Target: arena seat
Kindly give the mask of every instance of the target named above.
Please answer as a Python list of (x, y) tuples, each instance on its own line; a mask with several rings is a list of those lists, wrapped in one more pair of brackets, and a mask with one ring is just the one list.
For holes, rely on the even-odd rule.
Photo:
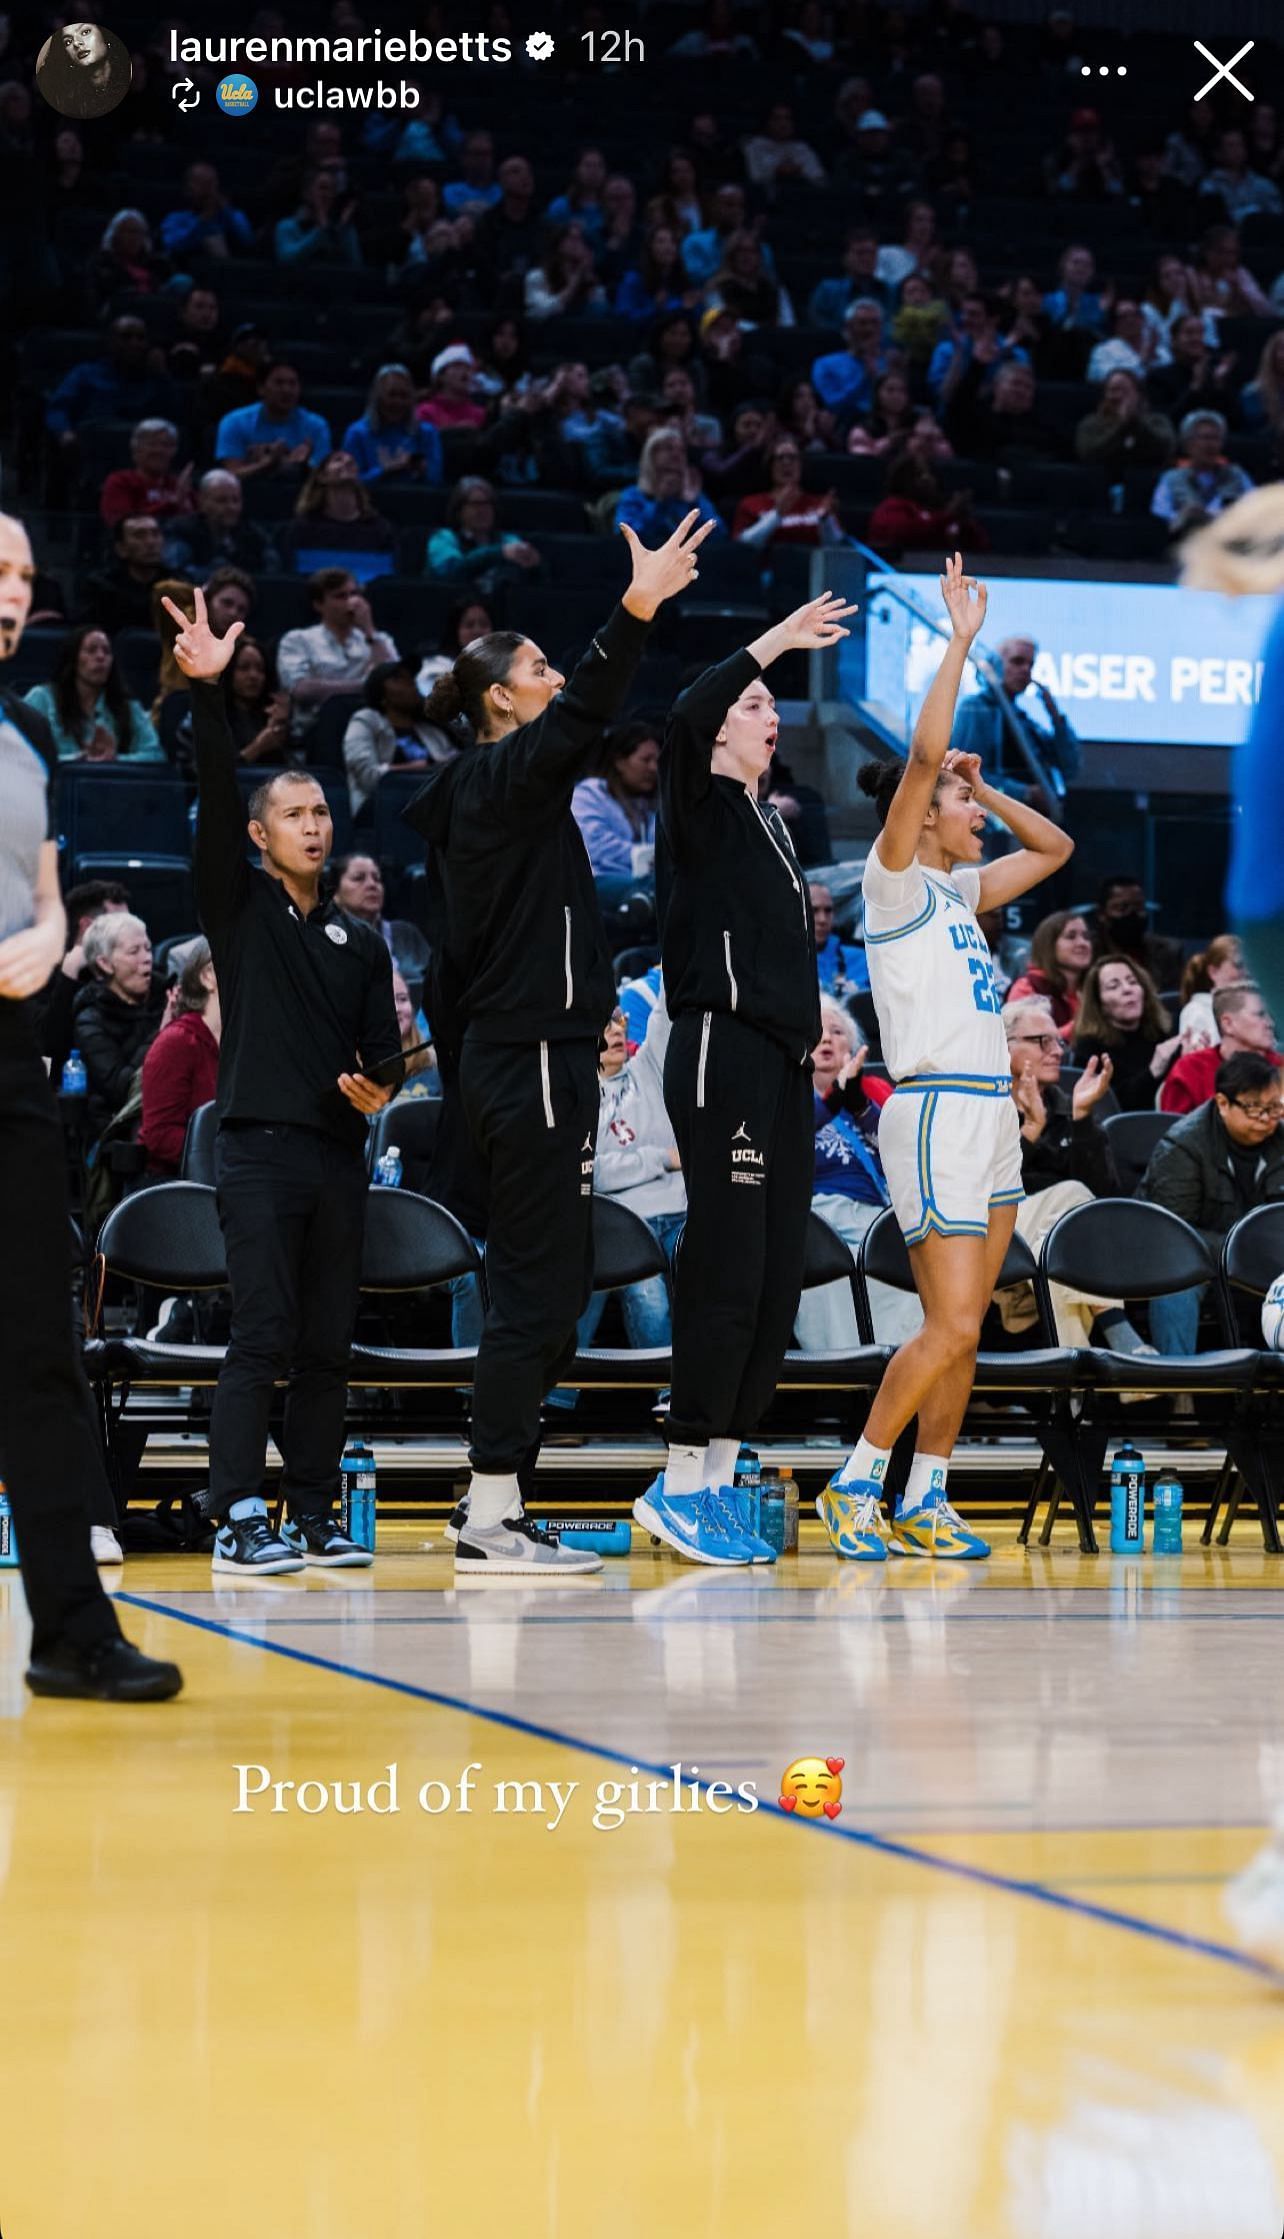
[[(1153, 1399), (1160, 1407), (1166, 1399), (1170, 1427), (1173, 1400), (1189, 1393), (1198, 1403), (1200, 1420), (1226, 1441), (1228, 1471), (1239, 1470), (1257, 1502), (1265, 1545), (1270, 1553), (1282, 1552), (1276, 1516), (1278, 1479), (1263, 1437), (1257, 1349), (1235, 1346), (1191, 1355), (1124, 1355), (1102, 1347), (1091, 1350), (1092, 1374), (1078, 1434), (1093, 1480), (1100, 1484), (1108, 1439), (1136, 1425), (1123, 1406), (1126, 1400)], [(1090, 1297), (1144, 1301), (1216, 1282), (1217, 1272), (1211, 1252), (1196, 1231), (1163, 1207), (1135, 1199), (1117, 1198), (1084, 1204), (1065, 1214), (1042, 1241), (1035, 1287), (1044, 1334), (1055, 1331), (1049, 1285), (1059, 1282)], [(1057, 1498), (1053, 1497), (1047, 1526), (1056, 1518)]]
[[(369, 1193), (359, 1287), (363, 1300), (390, 1301), (431, 1290), (465, 1274), (483, 1275), (481, 1257), (463, 1225), (444, 1207), (412, 1190), (373, 1190)], [(476, 1349), (367, 1343), (358, 1338), (351, 1350), (349, 1386), (399, 1394), (397, 1425), (399, 1431), (462, 1429), (466, 1419)], [(366, 1410), (350, 1391), (349, 1420), (353, 1428), (386, 1427), (386, 1418)]]
[[(671, 1272), (666, 1251), (646, 1222), (627, 1207), (595, 1192), (592, 1200), (593, 1288), (599, 1291), (615, 1290), (662, 1275), (668, 1279)], [(593, 1347), (579, 1349), (562, 1382), (574, 1388), (591, 1387), (644, 1392), (653, 1397), (671, 1376), (671, 1348)]]
[[(110, 1212), (100, 1231), (95, 1252), (96, 1299), (90, 1334), (83, 1349), (85, 1371), (97, 1394), (109, 1461), (118, 1462), (116, 1437), (133, 1391), (209, 1386), (216, 1382), (226, 1349), (221, 1345), (172, 1344), (138, 1335), (102, 1337), (98, 1332), (103, 1285), (109, 1276), (174, 1295), (222, 1291), (228, 1280), (224, 1247), (213, 1189), (195, 1181), (181, 1180), (155, 1184), (126, 1198)], [(130, 1413), (133, 1432), (159, 1427), (207, 1428), (206, 1418), (176, 1417), (171, 1402), (162, 1415), (149, 1415), (145, 1405)]]
[(373, 1115), (368, 1135), (366, 1159), (368, 1169), (372, 1174), (385, 1150), (395, 1145), (403, 1156), (403, 1188), (426, 1195), (425, 1184), (439, 1127), (442, 1107), (440, 1098), (418, 1098), (409, 1100), (395, 1099)]
[(180, 1178), (212, 1188), (215, 1184), (214, 1147), (218, 1124), (216, 1103), (211, 1100), (194, 1109), (188, 1120), (180, 1162)]
[(1125, 1192), (1134, 1196), (1156, 1146), (1173, 1124), (1175, 1114), (1151, 1111), (1126, 1112), (1115, 1109), (1101, 1121)]
[(133, 911), (144, 920), (153, 938), (180, 932), (192, 924), (196, 916), (191, 864), (185, 855), (78, 851), (74, 857), (74, 878), (77, 882), (96, 879), (117, 880), (128, 887)]
[(186, 858), (190, 842), (187, 788), (177, 774), (157, 763), (131, 765), (128, 761), (105, 766), (73, 761), (60, 766), (60, 811), (66, 848), (73, 859), (85, 853), (133, 853)]
[[(789, 1349), (783, 1362), (778, 1383), (779, 1395), (820, 1391), (842, 1395), (843, 1432), (857, 1435), (892, 1353), (889, 1348), (874, 1341), (872, 1331), (861, 1324), (857, 1262), (847, 1242), (814, 1211), (808, 1214), (802, 1288), (807, 1290), (843, 1280), (851, 1288), (860, 1341), (855, 1349), (836, 1352)], [(865, 1403), (857, 1415), (847, 1418), (847, 1403), (855, 1393), (863, 1394)]]

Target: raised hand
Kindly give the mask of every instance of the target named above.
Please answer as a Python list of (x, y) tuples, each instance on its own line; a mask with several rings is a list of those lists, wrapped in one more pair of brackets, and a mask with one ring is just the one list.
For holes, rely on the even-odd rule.
[(986, 586), (964, 572), (961, 554), (956, 551), (952, 557), (947, 557), (944, 571), (940, 580), (943, 599), (949, 613), (955, 638), (969, 644), (980, 633), (985, 621), (988, 596)]
[(236, 641), (245, 627), (242, 621), (235, 621), (223, 637), (217, 637), (209, 627), (204, 592), (200, 587), (194, 587), (195, 616), (190, 623), (180, 608), (167, 596), (162, 598), (162, 604), (173, 620), (180, 625), (173, 648), (178, 665), (184, 674), (195, 680), (210, 681), (220, 675), (230, 659)]
[(842, 624), (846, 618), (857, 612), (857, 605), (845, 603), (839, 593), (827, 592), (794, 611), (778, 626), (786, 637), (786, 650), (806, 650), (828, 647), (851, 634)]
[(951, 774), (971, 787), (974, 795), (978, 794), (983, 787), (982, 765), (979, 755), (950, 748), (945, 757), (942, 766), (943, 773)]
[(1074, 1089), (1072, 1101), (1072, 1116), (1076, 1120), (1086, 1117), (1102, 1099), (1110, 1088), (1114, 1065), (1108, 1055), (1094, 1056), (1089, 1058)]
[(655, 551), (645, 547), (631, 527), (621, 523), (621, 532), (629, 547), (632, 564), (632, 580), (622, 602), (628, 611), (638, 618), (650, 621), (661, 604), (687, 587), (698, 576), (697, 551), (717, 524), (712, 521), (698, 527), (698, 509), (689, 510), (673, 535)]

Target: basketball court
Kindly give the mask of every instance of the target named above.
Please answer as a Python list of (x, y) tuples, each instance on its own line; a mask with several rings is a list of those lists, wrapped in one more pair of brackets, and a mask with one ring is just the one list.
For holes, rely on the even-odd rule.
[[(8, 1714), (0, 1930), (8, 2041), (23, 2078), (23, 2121), (5, 2139), (0, 2226), (15, 2235), (288, 2233), (306, 2239), (514, 2230), (528, 2236), (875, 2232), (882, 2239), (1254, 2239), (1279, 2231), (1284, 2180), (1284, 1983), (1235, 1946), (1221, 1890), (1259, 1846), (1284, 1780), (1276, 1727), (1280, 1574), (1242, 1523), (1230, 1548), (1129, 1561), (1020, 1547), (1003, 1523), (988, 1565), (841, 1566), (806, 1522), (801, 1551), (765, 1573), (682, 1570), (645, 1544), (583, 1583), (456, 1588), (438, 1524), (382, 1525), (376, 1571), (216, 1586), (200, 1558), (131, 1559), (119, 1597), (129, 1630), (149, 1652), (182, 1658), (187, 1692), (151, 1713), (28, 1701), (21, 1686), (27, 1623), (14, 1573), (0, 1587), (0, 1702)], [(809, 1820), (778, 1806), (784, 1769), (800, 1757), (842, 1758), (839, 1813)]]

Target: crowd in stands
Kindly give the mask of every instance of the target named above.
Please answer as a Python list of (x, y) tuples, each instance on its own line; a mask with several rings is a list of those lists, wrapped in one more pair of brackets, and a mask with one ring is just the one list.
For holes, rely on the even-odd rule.
[[(426, 691), (463, 644), (494, 627), (530, 627), (558, 657), (583, 645), (582, 610), (604, 606), (620, 523), (654, 544), (692, 507), (713, 524), (708, 567), (741, 557), (753, 600), (770, 604), (810, 550), (859, 538), (892, 560), (959, 542), (967, 550), (1157, 558), (1284, 460), (1284, 137), (1265, 99), (1245, 126), (1217, 101), (1109, 118), (1083, 100), (1079, 39), (1066, 9), (1035, 30), (988, 23), (946, 0), (913, 14), (869, 0), (775, 11), (667, 8), (669, 64), (704, 62), (665, 148), (604, 81), (599, 141), (540, 128), (533, 84), (502, 123), (474, 81), (426, 93), (414, 114), (313, 122), (288, 156), (248, 137), (219, 165), (165, 163), (170, 67), (150, 53), (150, 101), (125, 107), (88, 148), (32, 103), (30, 59), (0, 49), (0, 176), (39, 182), (30, 246), (2, 280), (31, 334), (17, 360), (17, 464), (32, 499), (75, 525), (64, 575), (41, 574), (26, 691), (70, 764), (165, 763), (191, 777), (191, 712), (160, 601), (203, 586), (213, 628), (247, 624), (227, 677), (233, 736), (247, 769), (299, 762), (335, 772), (356, 844), (331, 867), (340, 905), (379, 928), (395, 959), (406, 1046), (422, 1038), (426, 942), (411, 917), (386, 914), (386, 863), (371, 849), (383, 777), (449, 759), (469, 742), (427, 720)], [(1095, 906), (1052, 912), (1008, 971), (993, 932), (1021, 1118), (1031, 1239), (1067, 1204), (1119, 1189), (1102, 1120), (1114, 1109), (1175, 1115), (1143, 1186), (1210, 1234), (1275, 1190), (1283, 1163), (1275, 1029), (1228, 934), (1192, 957), (1151, 930), (1143, 887), (1128, 874), (1107, 882)], [(162, 970), (124, 888), (102, 881), (70, 896), (68, 956), (47, 997), (46, 1049), (55, 1068), (76, 1045), (88, 1071), (90, 1136), (121, 1129), (143, 1146), (145, 1181), (177, 1171), (186, 1121), (217, 1079), (218, 997), (207, 952), (171, 947)], [(816, 1210), (854, 1242), (887, 1201), (876, 1145), (882, 1093), (860, 930), (818, 877), (811, 889), (825, 1011), (816, 1067)], [(667, 1023), (655, 967), (638, 962), (605, 1058), (596, 1186), (632, 1205), (670, 1246), (684, 1200), (659, 1088)], [(576, 791), (575, 809), (618, 948), (654, 943), (657, 768), (665, 699), (653, 677)], [(1021, 638), (1001, 647), (1003, 682), (1041, 758), (1073, 787), (1079, 744)], [(1120, 1302), (1063, 1298), (1056, 1311), (1072, 1342), (1160, 1345), (1193, 1335), (1190, 1311), (1140, 1336)], [(809, 868), (828, 864), (824, 803), (778, 764), (765, 784)], [(819, 1291), (804, 1301), (799, 1342), (827, 1348), (854, 1340), (849, 1299)], [(991, 768), (1006, 750), (993, 703), (966, 701), (957, 741)], [(655, 1292), (624, 1305), (636, 1342), (664, 1343)], [(900, 1335), (915, 1303), (889, 1291), (875, 1300), (881, 1334)], [(1009, 1337), (1030, 1335), (1031, 1301), (1004, 1299)], [(422, 1058), (404, 1093), (437, 1094), (436, 1065)]]

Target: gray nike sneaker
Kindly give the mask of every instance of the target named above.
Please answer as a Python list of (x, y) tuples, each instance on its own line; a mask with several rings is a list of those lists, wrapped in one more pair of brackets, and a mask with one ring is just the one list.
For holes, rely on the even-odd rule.
[(602, 1557), (589, 1550), (573, 1550), (562, 1546), (555, 1535), (548, 1533), (525, 1515), (481, 1529), (463, 1519), (454, 1545), (455, 1579), (518, 1575), (533, 1580), (556, 1579), (599, 1572), (603, 1569)]

